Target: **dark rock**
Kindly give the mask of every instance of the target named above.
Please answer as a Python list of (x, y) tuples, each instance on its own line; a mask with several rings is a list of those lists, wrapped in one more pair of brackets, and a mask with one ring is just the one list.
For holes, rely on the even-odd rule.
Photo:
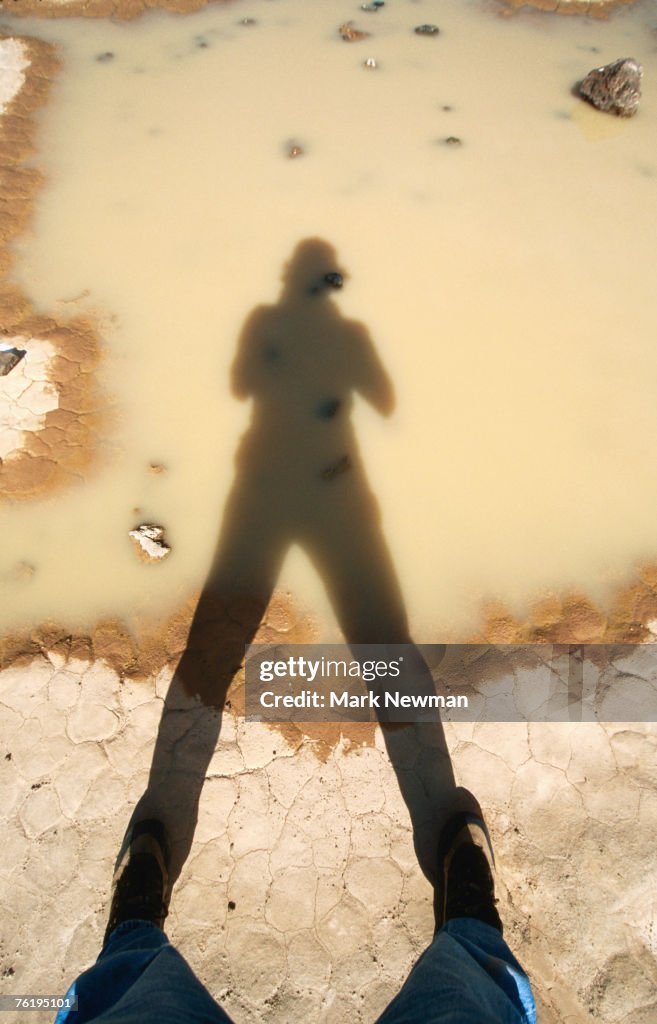
[(622, 116), (633, 116), (637, 111), (641, 94), (642, 67), (634, 58), (622, 58), (612, 63), (592, 70), (579, 85), (579, 93), (600, 110)]
[(451, 147), (457, 147), (462, 145), (462, 140), (458, 137), (450, 136), (444, 139), (444, 144)]
[(327, 288), (340, 289), (343, 285), (343, 276), (338, 272), (327, 272), (321, 281), (311, 286), (308, 292), (312, 295), (317, 295), (327, 290)]
[(333, 419), (337, 413), (341, 405), (341, 401), (339, 399), (331, 398), (332, 399), (327, 399), (320, 404), (317, 411), (320, 418), (326, 420)]
[(344, 455), (322, 471), (321, 475), (322, 479), (329, 481), (334, 479), (336, 476), (341, 475), (346, 472), (351, 468), (351, 461), (349, 455)]
[(439, 29), (437, 26), (429, 24), (421, 24), (423, 25), (416, 26), (414, 30), (415, 33), (421, 35), (434, 35), (439, 34)]
[(375, 12), (384, 6), (384, 0), (373, 0), (373, 2), (361, 4), (361, 10), (368, 12)]
[(0, 349), (0, 376), (5, 376), (9, 374), (26, 354), (26, 350), (21, 350), (16, 348)]
[(264, 360), (268, 363), (273, 365), (281, 362), (281, 353), (278, 347), (273, 345), (269, 345), (264, 348), (263, 353)]

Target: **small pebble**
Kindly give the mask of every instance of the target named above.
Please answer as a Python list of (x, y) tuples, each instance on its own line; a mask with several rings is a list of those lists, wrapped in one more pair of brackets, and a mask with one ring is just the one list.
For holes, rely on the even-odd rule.
[(374, 58), (370, 57), (364, 63), (364, 67), (369, 68), (377, 68), (378, 66), (377, 62)]
[(205, 36), (199, 35), (194, 38), (194, 45), (198, 48), (209, 48), (209, 43)]
[(105, 63), (109, 62), (114, 59), (115, 54), (111, 51), (107, 51), (97, 55), (95, 60), (98, 62)]
[(256, 24), (256, 19), (248, 17), (242, 18), (240, 24), (244, 26), (252, 26)]
[(336, 289), (342, 288), (343, 284), (343, 276), (338, 272), (330, 272), (324, 275), (324, 281), (332, 287)]
[(358, 41), (368, 37), (370, 33), (361, 31), (353, 28), (353, 22), (350, 21), (341, 25), (338, 30), (341, 36), (344, 41)]
[(322, 479), (329, 481), (346, 472), (351, 468), (351, 461), (349, 455), (344, 455), (322, 471), (321, 475)]
[(287, 151), (287, 156), (290, 158), (296, 158), (303, 155), (304, 151), (302, 147), (296, 144), (290, 144)]
[(17, 582), (26, 582), (32, 579), (36, 571), (36, 567), (29, 562), (24, 560), (19, 562), (14, 566), (12, 574), (13, 579)]
[(361, 4), (361, 10), (368, 12), (375, 12), (379, 10), (384, 4), (383, 0), (378, 0), (378, 2), (374, 2)]
[(228, 904), (228, 909), (232, 911), (236, 909), (236, 905), (235, 901), (229, 899)]
[(263, 357), (266, 362), (273, 365), (277, 364), (281, 362), (281, 352), (276, 346), (270, 345), (263, 350)]
[(454, 147), (462, 145), (462, 140), (459, 138), (454, 136), (450, 136), (444, 139), (444, 143), (445, 145)]
[(341, 400), (333, 398), (326, 400), (320, 404), (317, 411), (320, 418), (326, 420), (333, 419), (337, 413), (341, 405)]
[(158, 463), (154, 462), (149, 464), (149, 472), (155, 475), (159, 475), (166, 471), (166, 466), (162, 463)]
[(435, 35), (439, 33), (439, 29), (437, 26), (429, 24), (423, 24), (415, 27), (414, 32), (421, 35)]

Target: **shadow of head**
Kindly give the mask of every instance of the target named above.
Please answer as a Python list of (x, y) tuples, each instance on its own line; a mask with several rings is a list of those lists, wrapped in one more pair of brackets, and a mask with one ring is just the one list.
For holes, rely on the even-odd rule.
[(332, 245), (323, 239), (315, 237), (302, 240), (297, 244), (291, 256), (284, 266), (282, 275), (283, 291), (284, 296), (313, 296), (324, 294), (342, 286), (346, 276), (344, 270), (339, 266), (336, 251)]

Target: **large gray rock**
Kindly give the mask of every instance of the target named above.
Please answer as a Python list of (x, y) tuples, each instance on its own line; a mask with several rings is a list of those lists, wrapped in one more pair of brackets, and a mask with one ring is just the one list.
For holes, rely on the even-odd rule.
[(622, 58), (612, 63), (592, 70), (581, 83), (579, 89), (581, 94), (600, 110), (623, 116), (633, 116), (637, 111), (641, 94), (642, 67), (634, 58)]

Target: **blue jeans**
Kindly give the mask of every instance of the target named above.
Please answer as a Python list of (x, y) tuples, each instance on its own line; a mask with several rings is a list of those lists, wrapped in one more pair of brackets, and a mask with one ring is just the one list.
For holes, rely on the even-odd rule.
[[(536, 1024), (536, 1010), (528, 979), (497, 930), (475, 919), (461, 918), (448, 921), (415, 965), (400, 992), (379, 1018), (377, 1024)], [(134, 920), (121, 923), (110, 936), (95, 964), (76, 980), (67, 994), (78, 999), (78, 1010), (60, 1010), (54, 1024), (193, 1024), (232, 1024), (231, 1019), (214, 1000), (161, 930), (148, 923)]]

